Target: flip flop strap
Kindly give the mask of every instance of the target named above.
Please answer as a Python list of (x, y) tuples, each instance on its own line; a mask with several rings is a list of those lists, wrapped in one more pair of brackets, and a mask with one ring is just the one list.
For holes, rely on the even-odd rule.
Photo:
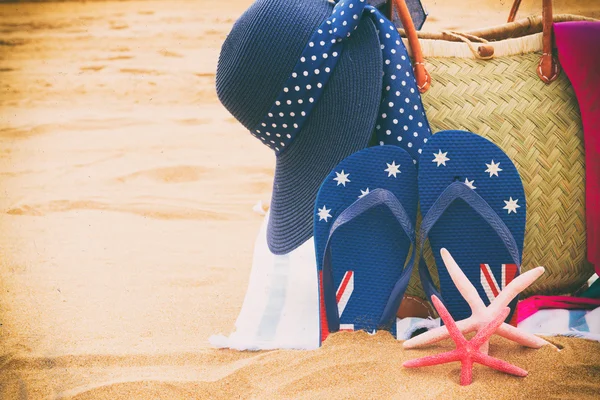
[(379, 326), (388, 324), (390, 319), (395, 315), (403, 294), (410, 278), (416, 253), (415, 238), (415, 231), (409, 215), (395, 195), (387, 189), (376, 189), (353, 203), (343, 211), (339, 215), (333, 223), (330, 229), (323, 257), (322, 266), (323, 293), (329, 332), (338, 331), (340, 324), (331, 261), (331, 245), (333, 236), (336, 230), (371, 209), (380, 205), (385, 205), (392, 213), (411, 242), (413, 249), (410, 260), (396, 284), (380, 319)]
[(442, 193), (434, 203), (425, 216), (422, 221), (419, 233), (420, 252), (419, 273), (423, 287), (428, 297), (431, 298), (434, 294), (441, 299), (442, 297), (436, 289), (423, 256), (423, 250), (425, 241), (428, 236), (431, 229), (447, 209), (455, 200), (460, 199), (464, 201), (486, 221), (494, 230), (503, 243), (517, 267), (517, 274), (520, 270), (521, 260), (520, 252), (516, 242), (510, 230), (498, 215), (482, 197), (473, 190), (461, 182), (452, 182)]

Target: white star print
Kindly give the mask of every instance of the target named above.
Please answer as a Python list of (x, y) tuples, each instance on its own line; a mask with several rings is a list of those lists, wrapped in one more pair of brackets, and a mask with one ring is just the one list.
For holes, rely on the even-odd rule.
[(444, 152), (443, 154), (441, 150), (437, 153), (438, 154), (434, 153), (433, 154), (435, 158), (431, 161), (437, 163), (437, 167), (440, 167), (438, 166), (442, 165), (446, 166), (446, 161), (449, 161), (450, 159), (446, 157), (448, 153), (449, 152)]
[(319, 218), (319, 221), (324, 220), (326, 221), (324, 222), (328, 222), (328, 218), (331, 218), (332, 216), (330, 214), (331, 209), (326, 209), (326, 208), (325, 204), (323, 207), (318, 209), (319, 210), (318, 214)]
[(474, 180), (469, 181), (467, 178), (466, 178), (464, 183), (470, 188), (474, 190), (475, 189), (477, 188), (474, 185)]
[(499, 172), (503, 170), (499, 168), (499, 161), (498, 163), (494, 163), (493, 159), (490, 164), (485, 163), (488, 168), (485, 172), (487, 172), (490, 174), (490, 178), (495, 175), (495, 176), (499, 177), (498, 172)]
[(502, 208), (508, 210), (508, 214), (510, 214), (512, 212), (517, 213), (516, 209), (521, 207), (517, 204), (518, 200), (519, 199), (513, 200), (511, 196), (509, 199), (509, 201), (504, 200), (504, 201), (506, 205)]
[(337, 182), (337, 186), (342, 185), (345, 187), (346, 183), (351, 182), (348, 178), (349, 174), (350, 173), (346, 174), (345, 175), (344, 170), (342, 170), (341, 173), (335, 172), (336, 173), (336, 177), (333, 180)]
[(358, 196), (359, 199), (370, 193), (368, 186), (364, 192), (361, 188), (360, 192), (361, 190), (361, 195)]
[(387, 163), (386, 164), (388, 168), (383, 171), (388, 172), (388, 177), (392, 176), (393, 175), (396, 179), (396, 174), (401, 172), (399, 168), (400, 166), (400, 164), (396, 165), (394, 160), (391, 164)]

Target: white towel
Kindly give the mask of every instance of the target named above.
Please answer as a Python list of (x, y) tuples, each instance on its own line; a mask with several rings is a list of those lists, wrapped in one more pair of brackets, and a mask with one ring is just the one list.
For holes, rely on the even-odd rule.
[(243, 305), (235, 325), (235, 331), (228, 337), (221, 335), (212, 335), (209, 340), (214, 347), (242, 350), (290, 349), (314, 349), (319, 347), (320, 332), (319, 313), (318, 279), (313, 239), (312, 238), (290, 253), (283, 255), (276, 255), (270, 252), (267, 244), (266, 235), (269, 216), (267, 212), (255, 244), (253, 263), (248, 287)]
[[(318, 277), (315, 254), (314, 243), (312, 238), (293, 251), (285, 255), (275, 255), (269, 251), (266, 239), (267, 228), (269, 216), (267, 212), (256, 240), (251, 274), (243, 305), (235, 325), (235, 330), (229, 337), (222, 335), (213, 335), (208, 339), (214, 347), (243, 350), (294, 349), (315, 349), (319, 347), (320, 335)], [(415, 331), (423, 328), (431, 329), (440, 325), (439, 319), (404, 318), (396, 320), (397, 338), (403, 340), (409, 339)]]

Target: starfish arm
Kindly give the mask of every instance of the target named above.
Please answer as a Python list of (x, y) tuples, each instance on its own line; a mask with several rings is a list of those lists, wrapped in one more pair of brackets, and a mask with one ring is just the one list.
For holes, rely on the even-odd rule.
[(460, 385), (465, 386), (470, 385), (472, 382), (473, 368), (473, 362), (471, 358), (466, 358), (462, 360), (461, 361), (461, 366)]
[(446, 308), (442, 303), (437, 296), (433, 295), (432, 297), (432, 301), (437, 311), (447, 328), (450, 336), (457, 345), (457, 346), (464, 345), (468, 342), (467, 341), (462, 334), (456, 324), (454, 320)]
[(496, 333), (501, 336), (508, 339), (527, 347), (534, 348), (539, 348), (550, 343), (539, 337), (527, 332), (522, 331), (515, 327), (508, 324), (504, 323), (498, 329)]
[(506, 307), (498, 313), (491, 322), (479, 330), (477, 334), (473, 338), (470, 342), (473, 347), (477, 349), (481, 347), (484, 342), (488, 341), (491, 336), (504, 321), (510, 312), (510, 308)]
[[(441, 326), (423, 333), (408, 340), (403, 343), (403, 348), (408, 349), (415, 348), (435, 343), (447, 338), (450, 336), (446, 326)], [(456, 324), (459, 330), (464, 333), (470, 332), (476, 329), (476, 324), (470, 318), (457, 322)]]
[(479, 351), (480, 351), (484, 354), (488, 354), (489, 352), (489, 339), (488, 339), (479, 347)]
[(493, 313), (505, 307), (520, 293), (529, 286), (543, 274), (545, 270), (544, 267), (537, 267), (518, 276), (503, 289), (490, 305), (490, 312)]
[(448, 250), (441, 248), (441, 255), (445, 265), (450, 275), (452, 280), (460, 292), (463, 297), (467, 302), (472, 310), (485, 308), (485, 305), (481, 299), (477, 291), (450, 254)]
[(458, 361), (461, 359), (461, 353), (457, 350), (453, 350), (453, 351), (437, 354), (407, 361), (403, 363), (403, 366), (407, 368), (411, 368), (436, 365), (446, 363)]
[(477, 353), (473, 355), (473, 361), (497, 370), (503, 372), (514, 375), (523, 377), (528, 375), (527, 371), (521, 368), (502, 360), (481, 353)]
[(437, 296), (433, 295), (431, 299), (436, 310), (440, 316), (445, 325), (448, 330), (448, 333), (454, 342), (457, 346), (464, 345), (468, 342), (467, 341), (456, 325), (456, 323), (448, 311), (448, 309), (443, 305), (441, 300)]

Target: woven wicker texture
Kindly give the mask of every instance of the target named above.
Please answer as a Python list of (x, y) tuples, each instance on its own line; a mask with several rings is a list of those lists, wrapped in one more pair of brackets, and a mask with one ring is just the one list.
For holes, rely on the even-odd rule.
[[(546, 267), (546, 273), (524, 293), (523, 297), (539, 294), (565, 294), (577, 289), (593, 274), (593, 267), (585, 261), (586, 247), (584, 183), (585, 172), (583, 134), (577, 101), (571, 85), (563, 72), (555, 82), (545, 85), (535, 73), (540, 57), (540, 52), (495, 58), (487, 61), (462, 58), (426, 58), (427, 67), (432, 77), (432, 85), (422, 98), (433, 132), (449, 129), (464, 129), (484, 136), (502, 148), (513, 161), (523, 181), (527, 199), (527, 219), (522, 272), (541, 265)], [(424, 297), (416, 272), (406, 294)], [(424, 254), (437, 285), (437, 271), (428, 244)]]

